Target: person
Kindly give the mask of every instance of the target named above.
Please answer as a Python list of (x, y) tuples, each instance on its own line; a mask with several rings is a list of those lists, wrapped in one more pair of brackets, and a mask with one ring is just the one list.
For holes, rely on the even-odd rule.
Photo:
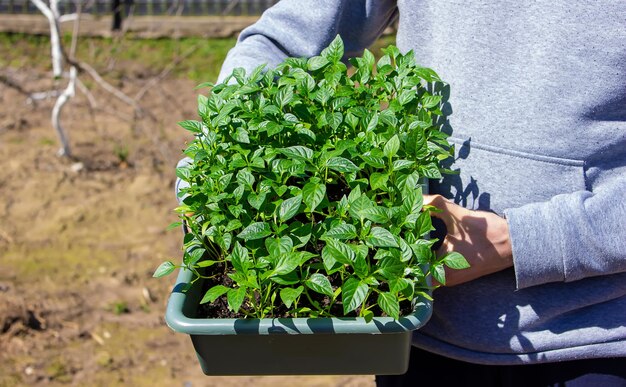
[(379, 385), (404, 385), (422, 383), (441, 385), (626, 385), (626, 117), (626, 2), (611, 0), (576, 2), (561, 0), (510, 1), (392, 0), (282, 0), (266, 11), (256, 23), (245, 29), (223, 63), (218, 82), (240, 66), (249, 72), (262, 62), (272, 67), (288, 57), (310, 57), (318, 54), (338, 34), (344, 39), (346, 58), (358, 56), (397, 19), (397, 45), (403, 53), (413, 49), (418, 64), (434, 69), (450, 86), (450, 140), (456, 147), (454, 168), (461, 171), (433, 184), (426, 201), (443, 210), (439, 215), (448, 230), (439, 252), (460, 251), (471, 263), (471, 269), (447, 272), (447, 285), (434, 291), (434, 314), (426, 326), (414, 333), (410, 370), (406, 375), (377, 377)]

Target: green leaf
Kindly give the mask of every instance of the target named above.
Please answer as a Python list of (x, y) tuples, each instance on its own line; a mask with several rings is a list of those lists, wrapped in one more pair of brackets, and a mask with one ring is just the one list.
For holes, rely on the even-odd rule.
[(307, 63), (307, 66), (310, 71), (315, 71), (320, 69), (324, 67), (330, 63), (328, 59), (322, 56), (314, 56), (309, 59)]
[(375, 57), (372, 53), (372, 52), (367, 49), (365, 49), (363, 53), (363, 62), (364, 66), (370, 69), (372, 69), (375, 63)]
[(291, 306), (299, 297), (304, 289), (302, 285), (297, 288), (284, 288), (280, 290), (280, 297), (283, 302), (287, 307), (287, 308), (291, 308)]
[(226, 188), (230, 183), (232, 181), (233, 173), (229, 173), (219, 177), (219, 184), (221, 188), (222, 189), (226, 189)]
[(404, 262), (408, 262), (413, 256), (413, 251), (409, 245), (404, 239), (400, 238), (398, 238), (399, 243), (401, 251), (401, 260)]
[(415, 256), (418, 264), (426, 264), (430, 263), (435, 253), (430, 249), (431, 245), (434, 241), (429, 242), (422, 240), (418, 240), (419, 243), (415, 243), (410, 245), (411, 249), (412, 249)]
[(383, 292), (379, 293), (377, 301), (378, 304), (385, 313), (389, 316), (395, 319), (399, 319), (399, 303), (397, 297), (393, 294), (389, 292)]
[(338, 34), (334, 40), (330, 44), (330, 45), (321, 52), (321, 56), (325, 57), (331, 62), (335, 63), (339, 62), (342, 58), (344, 53), (344, 45), (341, 38)]
[(348, 244), (348, 245), (356, 254), (356, 255), (361, 257), (365, 259), (368, 257), (369, 253), (369, 247), (364, 244)]
[(354, 277), (349, 277), (344, 283), (342, 287), (342, 296), (343, 310), (345, 315), (352, 311), (357, 309), (364, 302), (369, 290), (369, 286), (364, 282), (359, 280)]
[(379, 113), (379, 121), (383, 123), (394, 128), (394, 129), (397, 128), (398, 123), (398, 119), (397, 119), (395, 114), (391, 109), (387, 109), (382, 111)]
[(387, 191), (387, 185), (389, 178), (389, 174), (385, 173), (381, 173), (375, 172), (370, 175), (370, 184), (372, 189), (375, 190), (380, 190)]
[(416, 196), (412, 199), (412, 203), (419, 201), (419, 206), (414, 206), (412, 208), (409, 212), (412, 212), (418, 207), (417, 210), (420, 210), (422, 206), (423, 195), (422, 194), (422, 188), (420, 184), (420, 178), (418, 173), (414, 171), (414, 172), (408, 175), (404, 175), (407, 177), (401, 182), (403, 183), (398, 183), (398, 187), (402, 190), (403, 195), (406, 197), (411, 197)]
[[(319, 88), (315, 94), (315, 100), (319, 101), (322, 105), (326, 105), (328, 101), (333, 95), (333, 90), (325, 86), (323, 86)], [(323, 114), (319, 116), (318, 115), (318, 120), (321, 118), (325, 120), (325, 115)]]
[(216, 299), (220, 297), (229, 291), (229, 288), (225, 286), (221, 285), (216, 285), (208, 290), (200, 302), (200, 304), (211, 303), (213, 303)]
[(246, 82), (244, 81), (245, 75), (245, 69), (240, 67), (234, 69), (232, 74), (233, 76), (236, 80), (239, 85), (242, 85)]
[(357, 254), (353, 265), (355, 274), (362, 279), (364, 279), (370, 274), (369, 271), (369, 267), (366, 260), (365, 256), (361, 255), (362, 254)]
[(237, 174), (236, 178), (238, 183), (241, 185), (247, 186), (250, 190), (252, 187), (255, 181), (255, 178), (251, 172), (247, 169), (241, 169)]
[(405, 89), (400, 92), (397, 99), (398, 101), (401, 105), (405, 105), (415, 99), (416, 95), (415, 91), (413, 90), (407, 90)]
[(187, 130), (193, 133), (202, 133), (202, 129), (203, 125), (201, 122), (189, 120), (185, 120), (187, 121), (182, 121), (178, 123), (178, 125)]
[[(414, 122), (409, 127), (409, 132), (406, 141), (406, 152), (410, 155), (415, 157), (421, 159), (427, 156), (428, 149), (427, 148), (427, 142), (424, 130), (420, 127)], [(416, 126), (415, 129), (411, 127)]]
[(441, 102), (442, 96), (438, 95), (434, 96), (424, 96), (421, 101), (423, 107), (424, 107), (428, 109), (432, 108), (436, 106)]
[(298, 258), (300, 263), (299, 265), (301, 266), (303, 265), (316, 264), (314, 263), (309, 262), (310, 260), (319, 256), (320, 255), (316, 254), (306, 251), (300, 251), (294, 253)]
[(384, 277), (389, 280), (398, 278), (403, 275), (404, 269), (406, 266), (399, 258), (392, 256), (386, 256), (379, 261), (376, 267), (376, 272), (380, 274)]
[[(245, 186), (240, 184), (235, 188), (233, 192), (233, 196), (237, 202), (241, 199), (245, 191)], [(241, 213), (241, 212), (242, 211), (238, 212)]]
[(374, 114), (371, 118), (367, 125), (366, 132), (370, 132), (375, 130), (378, 124), (378, 115), (376, 114)]
[(422, 175), (430, 179), (438, 179), (442, 178), (442, 176), (437, 165), (434, 163), (428, 163), (430, 164), (420, 166), (419, 169)]
[[(276, 135), (282, 132), (284, 128), (285, 127), (275, 122), (267, 121), (266, 120), (265, 128), (267, 132), (267, 135), (271, 137)], [(272, 113), (277, 115), (281, 113), (279, 112), (275, 106), (271, 105), (265, 108), (267, 109), (271, 107), (276, 109), (276, 111)]]
[(465, 269), (470, 267), (470, 265), (463, 255), (457, 252), (450, 252), (444, 256), (441, 260), (447, 267), (454, 269)]
[(240, 205), (229, 205), (228, 207), (228, 211), (234, 216), (238, 218), (241, 214), (243, 210), (243, 207)]
[(224, 251), (228, 251), (232, 242), (232, 234), (228, 233), (224, 233), (224, 234), (217, 237), (216, 241), (219, 247)]
[(301, 282), (299, 277), (298, 276), (296, 271), (293, 271), (289, 273), (284, 275), (271, 276), (270, 280), (280, 285), (289, 286), (297, 284)]
[(385, 66), (390, 66), (391, 64), (391, 59), (389, 55), (383, 55), (379, 60), (377, 64), (377, 68), (379, 71)]
[(166, 261), (159, 265), (159, 266), (155, 271), (153, 275), (154, 278), (158, 278), (171, 274), (176, 268), (176, 267), (172, 262), (168, 261)]
[(342, 223), (331, 228), (325, 233), (324, 233), (320, 239), (324, 240), (329, 237), (339, 240), (348, 240), (353, 239), (357, 237), (357, 233), (356, 228), (352, 224)]
[(397, 171), (411, 167), (415, 162), (414, 161), (406, 160), (394, 160), (393, 163), (393, 170), (396, 171)]
[(179, 221), (175, 222), (174, 222), (169, 225), (168, 226), (166, 230), (168, 231), (179, 227), (182, 226), (183, 223)]
[(242, 232), (237, 235), (237, 237), (246, 241), (264, 238), (271, 234), (271, 230), (269, 224), (265, 222), (255, 222), (246, 227)]
[(385, 168), (385, 162), (383, 158), (369, 155), (359, 155), (367, 164), (375, 168)]
[(283, 236), (279, 238), (265, 238), (265, 245), (267, 249), (271, 256), (277, 257), (283, 254), (286, 254), (291, 252), (293, 248), (293, 242), (291, 238), (287, 236)]
[(388, 230), (384, 228), (380, 227), (372, 227), (369, 235), (366, 240), (373, 246), (382, 247), (399, 247), (393, 234)]
[(326, 192), (326, 187), (324, 184), (312, 182), (308, 182), (310, 183), (305, 184), (302, 190), (302, 199), (308, 208), (311, 212), (315, 210), (323, 200), (325, 196)]
[(225, 232), (229, 232), (237, 229), (244, 225), (242, 225), (240, 220), (238, 219), (230, 219), (224, 230)]
[(389, 217), (387, 212), (384, 207), (376, 206), (372, 206), (361, 211), (362, 216), (366, 219), (370, 220), (373, 222), (383, 224), (389, 222)]
[(203, 268), (212, 266), (215, 264), (219, 263), (221, 261), (209, 260), (204, 260), (197, 263), (196, 266), (199, 267)]
[(350, 203), (349, 212), (352, 217), (357, 219), (364, 220), (366, 215), (365, 211), (373, 207), (374, 205), (369, 198), (365, 195), (361, 195), (352, 202)]
[(363, 196), (360, 187), (360, 185), (358, 185), (352, 189), (349, 194), (347, 198), (348, 203), (352, 204), (354, 202), (358, 199), (362, 197), (364, 198), (361, 200), (366, 200), (369, 204), (369, 200), (364, 194)]
[(254, 208), (254, 209), (259, 210), (265, 201), (267, 194), (268, 193), (262, 192), (258, 194), (254, 193), (250, 193), (247, 198), (248, 203)]
[(326, 119), (329, 124), (333, 129), (337, 129), (339, 127), (343, 120), (343, 116), (340, 112), (336, 112), (330, 113), (330, 112), (326, 114)]
[(243, 143), (249, 144), (250, 142), (249, 138), (248, 133), (245, 129), (241, 128), (237, 128), (237, 129), (232, 135), (233, 139), (238, 142)]
[(278, 149), (279, 152), (290, 158), (299, 160), (308, 161), (312, 160), (313, 154), (313, 150), (307, 147), (303, 146), (290, 146), (292, 147), (282, 148)]
[(347, 113), (345, 117), (345, 122), (353, 129), (355, 129), (358, 124), (359, 121), (357, 117), (354, 115), (350, 113)]
[(322, 274), (316, 273), (310, 276), (305, 282), (305, 285), (312, 290), (318, 293), (328, 295), (326, 296), (333, 297), (333, 290), (330, 282), (327, 277)]
[(197, 263), (203, 256), (206, 251), (204, 248), (195, 248), (192, 250), (188, 250), (185, 252), (184, 259), (184, 263), (187, 265), (193, 265)]
[(299, 222), (292, 222), (289, 226), (289, 235), (293, 241), (295, 248), (299, 248), (307, 244), (311, 237), (312, 225), (311, 223), (303, 224)]
[(405, 288), (410, 287), (412, 287), (412, 281), (406, 278), (397, 278), (395, 279), (391, 279), (388, 281), (389, 285), (389, 288), (391, 292), (396, 293), (402, 292)]
[(245, 299), (247, 291), (246, 287), (241, 287), (234, 289), (229, 289), (227, 293), (227, 297), (229, 309), (235, 312), (238, 312)]
[(330, 169), (334, 170), (338, 172), (345, 173), (356, 172), (361, 169), (351, 161), (342, 157), (332, 157), (327, 161), (326, 166)]
[(248, 251), (245, 247), (243, 247), (236, 241), (233, 250), (231, 254), (231, 262), (235, 270), (239, 271), (243, 273), (247, 272), (250, 266), (251, 266), (251, 262), (249, 258)]
[(215, 86), (216, 85), (212, 82), (207, 82), (209, 81), (201, 83), (194, 88), (195, 89), (207, 88), (211, 88)]
[(284, 222), (290, 219), (294, 216), (299, 213), (299, 208), (302, 202), (302, 195), (297, 195), (293, 197), (285, 200), (280, 205), (278, 214), (281, 222)]
[(283, 107), (292, 101), (294, 96), (293, 89), (292, 87), (282, 87), (278, 92), (275, 97), (276, 101), (280, 106), (281, 107)]
[(277, 261), (275, 266), (270, 277), (287, 274), (295, 270), (300, 264), (300, 257), (298, 254), (290, 253), (281, 255)]
[(420, 213), (419, 217), (417, 218), (416, 225), (417, 235), (421, 236), (435, 229), (433, 228), (432, 223), (430, 212), (426, 211)]
[(383, 149), (383, 152), (386, 157), (390, 158), (396, 155), (400, 147), (400, 141), (397, 135), (394, 135), (385, 145)]
[(370, 310), (363, 310), (361, 314), (361, 318), (362, 316), (367, 324), (368, 323), (372, 321), (374, 317), (374, 313)]
[(354, 261), (356, 257), (356, 253), (346, 244), (338, 241), (332, 238), (326, 238), (326, 245), (323, 249), (329, 254), (337, 261), (343, 264), (350, 265), (352, 266)]
[(445, 273), (445, 268), (443, 264), (436, 263), (431, 266), (431, 271), (433, 278), (441, 284), (444, 285), (446, 284)]
[(191, 178), (191, 169), (190, 171), (189, 167), (179, 167), (177, 168), (176, 169), (176, 176), (185, 181), (190, 182)]
[(332, 274), (342, 268), (342, 264), (336, 260), (332, 254), (333, 254), (332, 250), (327, 248), (323, 248), (321, 256), (322, 256), (323, 265), (325, 269), (327, 274)]

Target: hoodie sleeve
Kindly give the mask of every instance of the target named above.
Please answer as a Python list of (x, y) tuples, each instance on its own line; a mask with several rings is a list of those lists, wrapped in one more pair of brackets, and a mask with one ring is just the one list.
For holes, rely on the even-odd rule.
[(613, 274), (626, 271), (626, 178), (622, 172), (621, 176), (615, 171), (612, 179), (606, 180), (591, 191), (580, 191), (569, 194), (557, 195), (547, 202), (533, 203), (516, 208), (506, 210), (505, 214), (508, 221), (512, 244), (515, 273), (518, 289), (553, 282), (570, 282), (588, 277)]
[(234, 48), (229, 51), (218, 78), (219, 83), (238, 67), (242, 67), (248, 73), (260, 64), (266, 64), (270, 67), (274, 67), (288, 57), (309, 57), (317, 55), (339, 34), (344, 42), (346, 58), (358, 55), (378, 38), (384, 30), (397, 16), (395, 1), (387, 0), (362, 0), (358, 1), (346, 0), (337, 1), (315, 0), (282, 0), (265, 12), (257, 22), (242, 31)]

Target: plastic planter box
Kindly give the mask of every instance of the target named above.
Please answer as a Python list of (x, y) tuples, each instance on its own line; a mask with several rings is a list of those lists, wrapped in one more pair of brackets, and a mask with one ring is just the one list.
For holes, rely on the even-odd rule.
[(196, 312), (201, 295), (202, 281), (198, 280), (186, 293), (181, 291), (192, 278), (192, 272), (181, 270), (167, 306), (166, 321), (169, 327), (175, 331), (190, 335), (203, 372), (208, 375), (260, 375), (367, 374), (400, 374), (407, 372), (412, 332), (425, 324), (432, 314), (432, 303), (426, 299), (420, 298), (414, 299), (414, 312), (396, 321), (387, 317), (379, 317), (368, 323), (362, 318), (287, 318), (245, 319), (218, 319), (196, 318)]

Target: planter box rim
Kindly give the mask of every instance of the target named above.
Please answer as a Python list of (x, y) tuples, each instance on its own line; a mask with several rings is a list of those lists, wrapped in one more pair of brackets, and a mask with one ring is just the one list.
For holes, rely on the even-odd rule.
[(432, 302), (422, 297), (416, 299), (413, 313), (396, 320), (390, 317), (375, 317), (368, 324), (363, 317), (332, 317), (310, 318), (222, 318), (196, 318), (188, 315), (192, 313), (185, 313), (188, 294), (182, 291), (185, 285), (192, 280), (192, 272), (182, 268), (179, 273), (173, 290), (168, 301), (165, 318), (168, 326), (174, 331), (192, 335), (243, 335), (247, 334), (258, 335), (289, 334), (377, 334), (409, 332), (422, 327), (429, 319), (432, 313)]

